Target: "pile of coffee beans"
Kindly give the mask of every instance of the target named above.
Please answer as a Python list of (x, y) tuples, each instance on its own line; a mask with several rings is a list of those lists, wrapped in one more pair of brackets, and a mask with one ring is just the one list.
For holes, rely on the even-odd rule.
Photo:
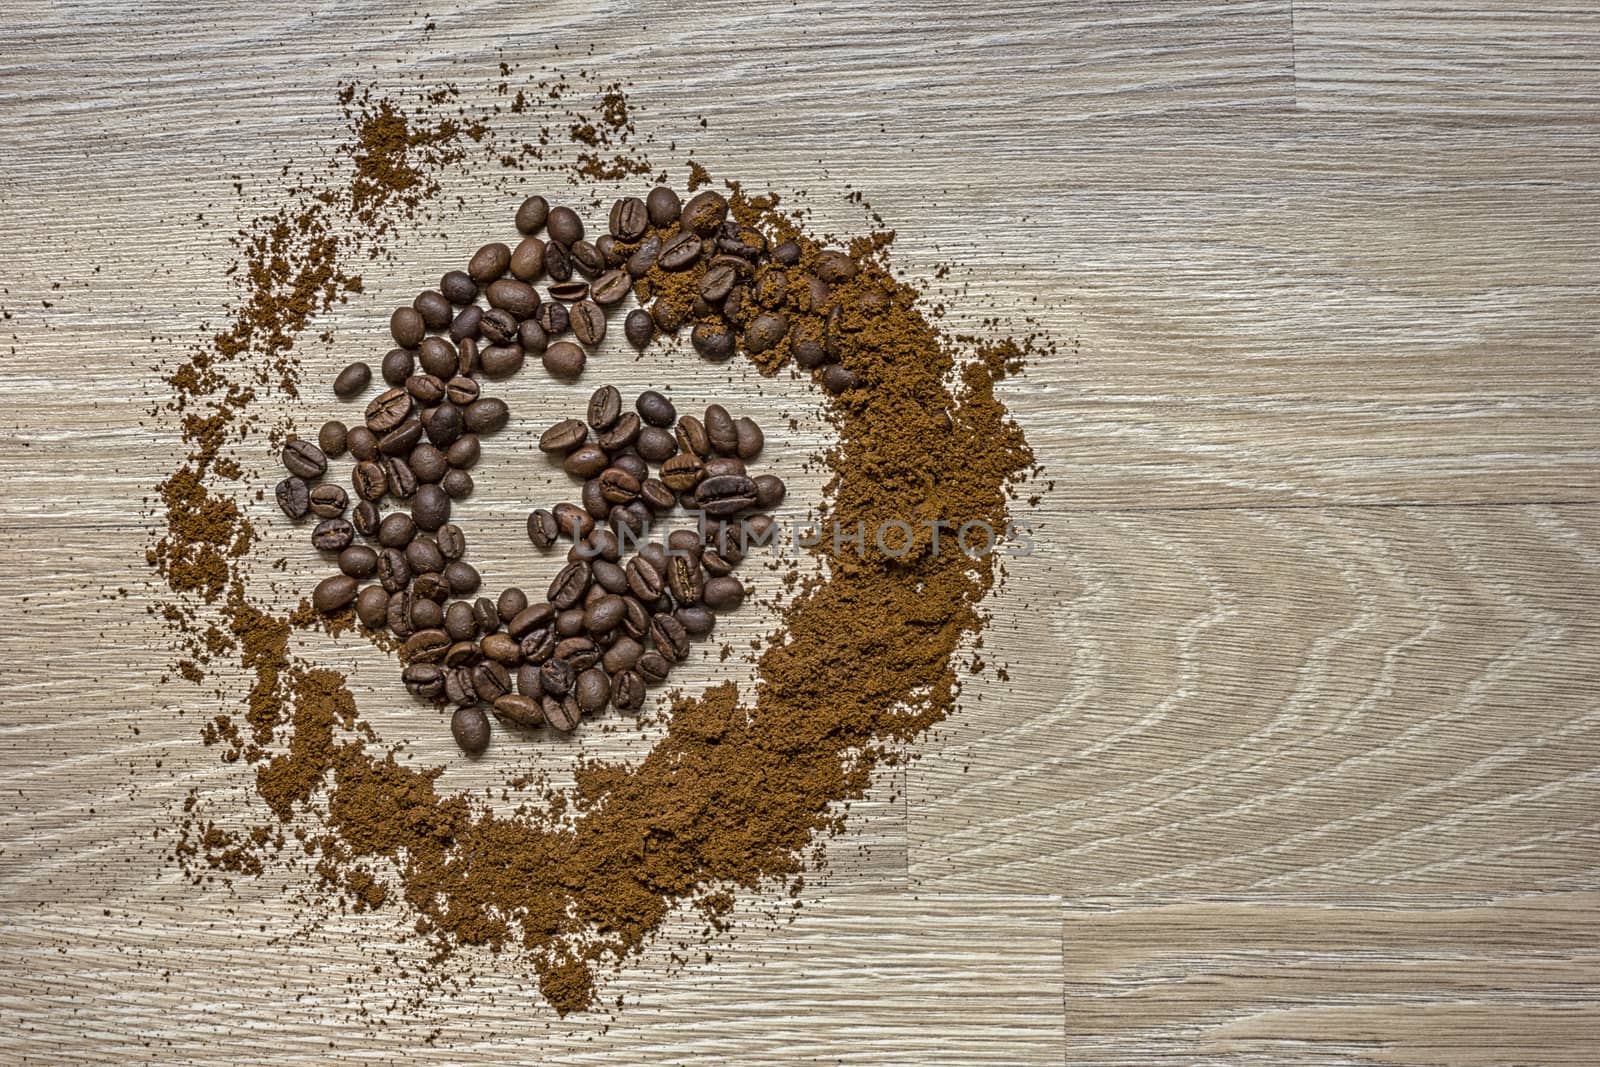
[[(829, 300), (829, 287), (853, 278), (857, 264), (843, 253), (823, 251), (800, 273), (800, 247), (788, 241), (771, 248), (761, 232), (728, 219), (728, 201), (713, 191), (683, 201), (665, 186), (643, 198), (623, 198), (611, 210), (609, 232), (590, 242), (576, 212), (532, 196), (516, 212), (519, 244), (489, 243), (389, 318), (395, 346), (380, 361), (384, 389), (368, 401), (360, 426), (328, 421), (313, 442), (296, 438), (284, 445), (277, 503), (292, 520), (313, 516), (312, 546), (337, 558), (338, 573), (319, 582), (311, 595), (314, 609), (329, 614), (351, 607), (362, 625), (400, 639), (404, 685), (417, 696), (456, 708), (450, 727), (463, 752), (476, 756), (490, 741), (488, 708), (506, 724), (570, 731), (608, 706), (632, 712), (714, 626), (716, 612), (738, 608), (746, 591), (734, 574), (751, 540), (766, 541), (785, 488), (780, 478), (747, 470), (765, 444), (760, 426), (715, 404), (681, 417), (667, 396), (646, 390), (630, 406), (611, 385), (596, 389), (585, 411), (545, 429), (538, 446), (583, 485), (577, 499), (532, 511), (527, 536), (542, 551), (570, 541), (566, 563), (540, 597), (515, 588), (486, 597), (451, 506), (471, 494), (482, 438), (504, 428), (511, 414), (504, 401), (484, 394), (480, 382), (510, 376), (534, 355), (554, 378), (576, 379), (607, 332), (608, 315), (630, 295), (650, 303), (627, 312), (622, 333), (635, 348), (690, 324), (693, 347), (708, 360), (728, 359), (738, 347), (759, 355), (788, 340), (792, 357), (835, 393), (859, 384), (836, 360), (841, 304)], [(339, 399), (357, 400), (372, 386), (371, 368), (360, 361), (341, 370), (332, 387)], [(700, 526), (640, 540), (680, 508), (703, 516)], [(349, 453), (353, 494), (325, 478), (330, 462)], [(666, 283), (664, 273), (690, 279), (690, 285)], [(548, 278), (547, 299), (533, 286)]]

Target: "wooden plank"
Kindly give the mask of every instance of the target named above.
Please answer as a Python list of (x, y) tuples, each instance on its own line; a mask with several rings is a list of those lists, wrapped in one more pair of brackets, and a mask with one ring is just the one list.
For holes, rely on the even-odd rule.
[(1213, 1057), (1232, 1065), (1393, 1064), (1481, 1066), (1535, 1063), (1579, 1067), (1590, 1062), (1600, 1036), (1600, 927), (1595, 918), (1600, 895), (1583, 893), (1528, 896), (1472, 906), (1363, 907), (1206, 903), (1099, 910), (1070, 909), (1064, 926), (1069, 1063), (1104, 1065), (1192, 1062)]
[(1199, 895), (1373, 898), (1426, 893), (1444, 896), (1599, 888), (1600, 720), (1595, 701), (1600, 653), (1591, 607), (1600, 591), (1600, 507), (1340, 509), (1113, 513), (1043, 516), (1033, 556), (1008, 562), (1009, 581), (980, 654), (996, 677), (979, 681), (909, 773), (912, 883), (930, 891), (990, 889), (1133, 901)]
[(1294, 5), (1295, 81), (1297, 105), (1305, 109), (1373, 114), (1424, 114), (1466, 121), (1518, 119), (1579, 118), (1592, 121), (1600, 111), (1600, 80), (1595, 77), (1593, 58), (1600, 50), (1600, 12), (1581, 0), (1521, 0), (1463, 5), (1422, 0), (1309, 0)]

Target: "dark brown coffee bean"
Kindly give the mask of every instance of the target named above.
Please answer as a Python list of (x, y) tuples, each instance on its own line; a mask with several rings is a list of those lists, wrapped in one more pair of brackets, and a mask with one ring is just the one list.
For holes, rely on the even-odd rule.
[(600, 493), (610, 504), (625, 504), (638, 497), (640, 486), (640, 482), (625, 470), (615, 467), (609, 467), (601, 472), (597, 478)]
[(677, 442), (672, 433), (658, 426), (647, 426), (641, 430), (635, 446), (643, 458), (653, 464), (662, 464), (678, 452)]
[(318, 446), (326, 457), (336, 458), (344, 454), (347, 449), (348, 430), (344, 423), (336, 420), (329, 420), (320, 427), (317, 440)]
[(445, 451), (447, 461), (454, 467), (460, 469), (470, 468), (476, 464), (480, 456), (481, 446), (478, 436), (472, 434), (465, 434), (449, 446)]
[(642, 308), (635, 308), (630, 311), (624, 321), (624, 337), (634, 349), (642, 350), (649, 344), (653, 337), (655, 325), (649, 312)]
[(764, 312), (756, 316), (744, 333), (743, 340), (747, 351), (752, 354), (760, 354), (778, 345), (788, 332), (788, 321), (786, 316), (780, 312)]
[(611, 531), (597, 528), (584, 538), (583, 545), (591, 561), (605, 560), (615, 563), (620, 557), (620, 547), (617, 537)]
[(414, 522), (420, 529), (428, 531), (436, 530), (449, 520), (451, 500), (438, 485), (422, 484), (418, 489), (411, 502), (411, 514)]
[(687, 633), (692, 636), (704, 636), (710, 633), (714, 627), (715, 615), (701, 604), (685, 604), (678, 607), (674, 614)]
[(597, 445), (607, 453), (618, 453), (631, 447), (637, 440), (641, 427), (641, 419), (634, 412), (624, 412), (616, 420), (612, 427), (597, 439)]
[[(580, 496), (580, 502), (586, 512), (597, 520), (603, 519), (609, 516), (610, 510), (615, 504), (605, 498), (597, 478), (592, 478), (585, 481)], [(577, 553), (579, 546), (574, 545), (572, 551)]]
[[(535, 315), (541, 302), (537, 291), (526, 283), (512, 278), (502, 278), (490, 284), (486, 291), (486, 297), (492, 308), (507, 312), (519, 319), (525, 319)], [(483, 322), (489, 321), (489, 316), (485, 315)]]
[[(580, 635), (584, 632), (584, 610), (580, 607), (575, 606), (558, 613), (554, 626), (555, 631), (562, 641)], [(560, 656), (560, 644), (558, 643), (556, 654)]]
[(327, 468), (327, 459), (321, 449), (311, 441), (300, 439), (295, 439), (288, 442), (282, 450), (282, 463), (289, 473), (304, 480), (310, 480), (321, 476)]
[(584, 237), (584, 227), (581, 219), (573, 209), (565, 206), (558, 206), (550, 209), (545, 225), (551, 239), (569, 247)]
[(696, 505), (709, 516), (720, 518), (732, 517), (740, 512), (756, 505), (756, 494), (754, 482), (748, 477), (730, 474), (704, 478), (696, 488), (694, 497)]
[(731, 456), (737, 454), (738, 436), (736, 424), (725, 408), (719, 404), (710, 404), (705, 411), (704, 428), (710, 449), (723, 455)]
[(426, 324), (420, 313), (411, 307), (400, 307), (391, 314), (390, 325), (391, 333), (396, 344), (403, 348), (415, 348), (426, 334)]
[(454, 270), (447, 273), (441, 277), (440, 292), (450, 303), (459, 306), (471, 305), (478, 297), (478, 285), (471, 275), (464, 271)]
[[(588, 284), (580, 281), (569, 281), (553, 285), (548, 288), (548, 292), (552, 299), (568, 304), (584, 299), (588, 294)], [(570, 307), (567, 314), (571, 315)]]
[(634, 451), (629, 449), (624, 449), (613, 453), (612, 465), (624, 470), (631, 474), (636, 479), (642, 481), (650, 476), (650, 468), (645, 459)]
[(633, 668), (645, 648), (637, 641), (625, 635), (617, 637), (602, 656), (602, 668), (613, 674)]
[(409, 350), (397, 348), (389, 351), (384, 357), (380, 366), (381, 377), (389, 386), (403, 386), (406, 380), (415, 370), (416, 356)]
[(539, 680), (539, 671), (537, 665), (525, 662), (518, 669), (516, 673), (517, 690), (519, 694), (538, 700), (543, 694), (542, 685)]
[(640, 499), (651, 511), (664, 514), (672, 509), (677, 503), (675, 494), (658, 479), (648, 478), (641, 483)]
[[(430, 373), (421, 373), (408, 378), (405, 387), (408, 394), (420, 405), (429, 407), (438, 405), (444, 399), (444, 383), (442, 379)], [(455, 365), (452, 357), (450, 365)]]
[(559, 698), (547, 694), (542, 700), (542, 710), (547, 724), (561, 732), (572, 732), (581, 723), (582, 712), (574, 696), (567, 696)]
[(538, 444), (539, 449), (549, 455), (563, 456), (586, 441), (589, 429), (580, 420), (568, 418), (554, 424), (541, 434)]
[(851, 279), (858, 273), (858, 265), (846, 253), (830, 250), (820, 252), (817, 259), (816, 274), (822, 281), (831, 285)]
[(537, 509), (530, 513), (527, 522), (527, 530), (530, 541), (541, 550), (551, 548), (559, 538), (560, 531), (554, 514), (546, 509)]
[(380, 545), (389, 548), (404, 548), (416, 535), (415, 524), (409, 515), (402, 512), (392, 512), (384, 517), (379, 527), (378, 538)]
[(448, 563), (443, 573), (451, 593), (456, 596), (465, 597), (477, 591), (481, 584), (481, 575), (470, 563), (457, 559)]
[(702, 420), (692, 415), (684, 415), (678, 419), (675, 431), (675, 438), (681, 452), (703, 458), (711, 454), (711, 447)]
[[(555, 658), (567, 663), (578, 673), (599, 663), (601, 649), (593, 640), (583, 632), (583, 612), (578, 610), (571, 613), (576, 616), (572, 634), (559, 642), (556, 649)], [(563, 612), (562, 617), (568, 616), (569, 612)]]
[(402, 679), (407, 689), (415, 695), (427, 699), (436, 699), (444, 694), (445, 672), (433, 663), (413, 663), (406, 666), (402, 673)]
[(562, 467), (568, 474), (578, 478), (593, 478), (609, 465), (609, 460), (605, 452), (598, 445), (588, 444), (580, 447), (567, 455)]
[(586, 240), (579, 240), (571, 245), (568, 250), (569, 256), (577, 270), (586, 277), (593, 278), (605, 269), (606, 264), (604, 255), (596, 245)]
[(717, 611), (733, 610), (739, 607), (745, 595), (745, 590), (739, 579), (729, 576), (712, 578), (705, 583), (704, 603), (711, 609)]
[(645, 202), (636, 197), (626, 197), (616, 201), (611, 209), (609, 217), (609, 232), (624, 241), (633, 242), (642, 236), (651, 222), (650, 214)]
[[(596, 586), (609, 593), (620, 594), (626, 592), (628, 588), (625, 571), (614, 562), (603, 558), (591, 560), (591, 569)], [(600, 532), (611, 533), (608, 529)]]
[(702, 247), (700, 238), (691, 232), (683, 232), (674, 237), (664, 245), (656, 259), (656, 265), (669, 272), (678, 272), (691, 268), (701, 257)]
[(676, 418), (676, 410), (670, 400), (661, 393), (654, 390), (646, 390), (639, 395), (635, 403), (635, 409), (643, 420), (651, 426), (664, 427), (672, 425)]
[(773, 251), (773, 259), (784, 266), (793, 266), (799, 263), (802, 251), (800, 245), (792, 240), (785, 240), (777, 245)]
[(469, 604), (458, 601), (449, 605), (444, 617), (444, 630), (453, 642), (459, 643), (469, 641), (477, 635), (477, 625)]
[(487, 717), (478, 705), (457, 707), (451, 719), (451, 733), (462, 752), (469, 757), (480, 756), (488, 746), (490, 738), (490, 730)]
[(586, 362), (586, 353), (580, 345), (567, 341), (559, 341), (550, 345), (543, 355), (542, 361), (546, 371), (554, 377), (564, 379), (574, 379), (582, 375)]
[(388, 494), (398, 499), (408, 500), (414, 495), (419, 484), (414, 472), (402, 458), (395, 456), (382, 461)]
[(319, 518), (332, 518), (342, 516), (348, 504), (348, 495), (342, 487), (331, 483), (323, 483), (309, 489), (308, 497), (310, 511)]
[(695, 559), (682, 556), (674, 556), (668, 559), (667, 573), (668, 585), (675, 599), (681, 603), (690, 603), (701, 599), (704, 588), (704, 576), (699, 562)]
[(492, 706), (496, 716), (519, 727), (534, 728), (544, 725), (544, 716), (538, 695), (516, 694), (507, 694), (497, 699)]
[(512, 693), (514, 683), (505, 665), (494, 661), (488, 661), (476, 665), (473, 670), (473, 687), (479, 699), (491, 703), (500, 698)]
[(452, 500), (461, 500), (471, 495), (474, 488), (474, 483), (470, 474), (463, 470), (457, 469), (451, 469), (445, 473), (438, 484)]
[(391, 589), (383, 577), (383, 553), (380, 553), (380, 581), (385, 581), (381, 588), (389, 598), (385, 611), (385, 623), (397, 638), (403, 640), (411, 636), (416, 628), (410, 623), (410, 610), (412, 598), (408, 589), (403, 587)]
[(494, 345), (482, 350), (480, 356), (480, 368), (484, 376), (493, 379), (501, 379), (514, 374), (522, 368), (526, 356), (520, 344), (509, 345)]
[(681, 202), (676, 192), (668, 187), (659, 185), (652, 188), (646, 198), (647, 213), (650, 224), (659, 228), (666, 228), (678, 219), (681, 211)]
[(354, 529), (349, 522), (341, 518), (329, 518), (321, 521), (314, 528), (311, 538), (313, 546), (319, 550), (337, 553), (350, 545), (354, 538)]
[(575, 680), (575, 670), (566, 662), (558, 658), (550, 658), (541, 663), (540, 680), (542, 690), (549, 696), (564, 696), (569, 692)]
[(402, 388), (392, 388), (376, 396), (366, 408), (365, 417), (367, 428), (377, 435), (386, 434), (402, 424), (410, 414), (412, 407), (412, 397)]
[(770, 510), (779, 506), (786, 495), (786, 487), (782, 480), (775, 475), (763, 474), (752, 479), (755, 491), (755, 506), (764, 510)]
[(564, 536), (574, 540), (580, 539), (588, 536), (594, 528), (594, 520), (580, 508), (568, 502), (563, 502), (556, 505), (551, 509)]
[[(444, 698), (449, 702), (461, 707), (474, 706), (479, 700), (473, 682), (471, 667), (458, 664), (445, 672)], [(450, 658), (447, 652), (446, 661), (448, 667)]]
[(664, 589), (664, 583), (659, 570), (646, 558), (637, 555), (624, 567), (630, 590), (643, 601), (652, 602), (660, 597)]
[[(444, 337), (427, 337), (419, 348), (418, 362), (422, 371), (440, 382), (458, 372), (460, 361), (460, 349)], [(424, 403), (437, 402), (437, 397), (431, 389), (420, 393), (411, 378), (406, 383), (409, 392)]]
[(636, 670), (627, 669), (613, 675), (611, 698), (613, 705), (621, 711), (629, 712), (638, 710), (643, 704), (646, 694), (644, 679)]
[(602, 670), (592, 667), (580, 673), (575, 685), (574, 696), (579, 707), (584, 714), (596, 714), (603, 710), (610, 700), (610, 677)]
[(516, 278), (525, 283), (534, 283), (544, 272), (545, 243), (537, 237), (529, 236), (523, 239), (512, 252), (508, 264), (509, 271)]
[(666, 296), (654, 300), (649, 309), (653, 325), (662, 332), (675, 334), (687, 320), (688, 314), (687, 305)]
[(430, 628), (416, 631), (406, 641), (402, 649), (402, 657), (410, 663), (437, 663), (442, 661), (452, 642), (448, 633), (441, 629)]
[(346, 366), (336, 377), (333, 386), (334, 394), (340, 398), (351, 398), (366, 389), (372, 378), (370, 366), (364, 362), (356, 361)]
[[(555, 607), (546, 601), (535, 604), (530, 604), (511, 618), (507, 625), (508, 632), (514, 637), (522, 640), (538, 631), (548, 628), (553, 622), (557, 613)], [(530, 649), (525, 647), (521, 650), (525, 659), (531, 659)]]
[(646, 238), (628, 258), (623, 266), (634, 279), (644, 278), (657, 263), (663, 243), (660, 237), (652, 234)]
[(701, 275), (698, 286), (698, 292), (701, 298), (710, 303), (715, 304), (724, 300), (739, 278), (738, 272), (728, 263), (714, 263)]
[[(616, 422), (621, 412), (621, 397), (619, 392), (614, 386), (606, 385), (595, 390), (589, 399), (586, 412), (588, 424), (600, 433), (609, 430)], [(576, 420), (568, 420), (580, 426)]]
[(691, 341), (695, 349), (703, 358), (715, 362), (722, 362), (731, 358), (735, 350), (734, 336), (722, 323), (702, 322), (695, 325), (691, 333)]
[(691, 198), (682, 208), (681, 219), (684, 229), (704, 237), (714, 234), (728, 216), (728, 203), (722, 195), (712, 190), (705, 190)]
[(470, 432), (478, 434), (492, 433), (502, 428), (509, 418), (509, 410), (504, 402), (498, 398), (488, 397), (481, 397), (464, 409), (465, 428)]
[(651, 618), (649, 635), (656, 650), (671, 663), (680, 662), (687, 657), (690, 649), (690, 638), (682, 625), (672, 614), (659, 613)]
[(736, 453), (742, 460), (750, 460), (759, 455), (764, 446), (764, 433), (755, 421), (747, 417), (741, 417), (735, 422), (736, 440)]
[(363, 625), (369, 629), (380, 629), (385, 626), (389, 596), (380, 586), (368, 586), (360, 591), (355, 600), (355, 609), (357, 617)]
[(488, 284), (502, 277), (509, 266), (511, 249), (502, 242), (492, 242), (481, 247), (471, 258), (467, 266), (467, 273), (479, 284)]
[(410, 620), (415, 630), (438, 628), (442, 625), (444, 618), (444, 611), (442, 605), (436, 601), (414, 596), (411, 602)]
[(472, 608), (473, 614), (481, 632), (487, 635), (492, 635), (499, 631), (502, 621), (497, 609), (495, 602), (487, 597), (480, 597), (473, 601)]
[(361, 536), (369, 538), (375, 538), (381, 517), (376, 505), (371, 501), (363, 500), (356, 505), (352, 512), (351, 520), (354, 527)]
[(467, 307), (460, 312), (452, 323), (448, 332), (450, 340), (459, 343), (469, 339), (477, 339), (480, 335), (483, 310), (475, 305)]
[(292, 520), (299, 520), (308, 513), (310, 505), (309, 487), (304, 479), (291, 475), (278, 483), (275, 489), (275, 499), (282, 512)]
[(835, 363), (825, 367), (821, 374), (821, 382), (824, 388), (830, 393), (836, 395), (842, 394), (857, 387), (860, 383), (859, 377), (853, 372), (839, 364)]
[(659, 652), (653, 649), (642, 654), (635, 668), (637, 672), (647, 684), (659, 684), (665, 681), (670, 674), (672, 664)]
[(508, 343), (516, 338), (519, 327), (518, 318), (509, 311), (497, 306), (482, 315), (480, 322), (480, 331), (483, 340), (495, 345)]
[(407, 419), (395, 428), (379, 437), (378, 447), (381, 454), (393, 456), (402, 455), (411, 451), (423, 436), (423, 425), (418, 419)]
[(523, 234), (533, 234), (545, 226), (550, 212), (550, 207), (546, 197), (535, 195), (524, 200), (517, 210), (515, 217), (516, 228)]
[(436, 542), (429, 538), (419, 536), (413, 539), (404, 549), (408, 564), (414, 573), (436, 572), (442, 570), (445, 563), (445, 559)]
[(571, 279), (574, 271), (573, 264), (566, 248), (560, 243), (552, 240), (546, 244), (544, 252), (544, 265), (546, 274), (555, 282), (565, 282)]
[(347, 606), (356, 598), (358, 586), (355, 579), (347, 575), (339, 574), (325, 579), (318, 583), (312, 593), (312, 604), (315, 610), (324, 613), (331, 613)]
[(422, 316), (427, 328), (433, 330), (443, 330), (452, 319), (454, 313), (449, 300), (439, 292), (432, 290), (424, 290), (414, 299), (412, 307)]
[(550, 585), (548, 592), (548, 600), (560, 609), (570, 608), (580, 602), (589, 585), (591, 578), (591, 571), (588, 563), (581, 561), (570, 563), (560, 571)]
[(364, 461), (376, 459), (378, 455), (376, 435), (366, 426), (356, 426), (349, 429), (347, 436), (347, 446), (351, 454), (355, 459)]
[(786, 272), (775, 267), (761, 272), (755, 280), (754, 295), (757, 304), (770, 310), (778, 308), (785, 302), (788, 292), (788, 277)]
[(604, 310), (595, 302), (585, 299), (575, 303), (569, 311), (571, 327), (578, 341), (591, 347), (597, 346), (603, 341), (606, 331), (606, 319)]
[(590, 297), (598, 304), (609, 307), (622, 301), (628, 294), (632, 286), (632, 280), (625, 270), (613, 269), (596, 278), (590, 290)]

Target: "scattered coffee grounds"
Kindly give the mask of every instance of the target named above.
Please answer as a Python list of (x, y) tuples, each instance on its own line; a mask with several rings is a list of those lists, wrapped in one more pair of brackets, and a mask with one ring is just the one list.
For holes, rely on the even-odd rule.
[[(325, 881), (359, 909), (401, 901), (445, 953), (458, 944), (519, 949), (549, 1004), (562, 1014), (596, 1004), (595, 972), (636, 952), (680, 901), (725, 908), (728, 891), (786, 879), (797, 892), (804, 847), (841, 819), (830, 805), (861, 796), (876, 766), (952, 710), (959, 688), (953, 657), (964, 636), (979, 627), (978, 603), (998, 576), (996, 555), (951, 550), (964, 529), (1006, 530), (1008, 489), (1030, 461), (1027, 444), (993, 392), (996, 381), (1021, 368), (1026, 349), (1012, 342), (980, 345), (943, 336), (920, 313), (916, 291), (888, 272), (888, 235), (863, 238), (844, 250), (819, 247), (770, 197), (749, 197), (731, 184), (727, 198), (695, 198), (613, 250), (631, 260), (655, 241), (648, 269), (629, 275), (657, 330), (689, 330), (695, 348), (712, 361), (743, 353), (768, 375), (794, 361), (821, 383), (840, 439), (830, 454), (829, 517), (847, 529), (906, 525), (902, 552), (826, 552), (829, 575), (806, 586), (783, 612), (781, 630), (760, 655), (758, 687), (743, 695), (727, 684), (674, 704), (664, 739), (636, 766), (592, 762), (578, 769), (576, 787), (506, 816), (435, 788), (439, 770), (410, 770), (368, 729), (338, 673), (287, 654), (291, 620), (273, 616), (250, 599), (250, 525), (210, 484), (244, 479), (221, 450), (249, 432), (247, 378), (275, 354), (255, 333), (244, 348), (213, 361), (187, 397), (209, 401), (212, 413), (185, 416), (192, 456), (163, 486), (169, 530), (151, 556), (175, 590), (219, 605), (223, 648), (236, 649), (255, 680), (243, 726), (220, 719), (207, 732), (226, 758), (251, 765), (264, 810), (258, 824), (243, 831), (218, 829), (195, 796), (176, 852), (196, 878), (258, 873), (270, 856), (299, 847)], [(772, 264), (736, 277), (718, 301), (717, 256), (743, 257), (723, 240), (770, 252)], [(303, 444), (284, 453), (294, 477), (319, 471), (320, 445)], [(466, 721), (456, 734), (470, 744), (482, 723)], [(350, 588), (341, 584), (320, 606), (332, 607)], [(285, 511), (298, 511), (302, 500), (290, 486)], [(346, 538), (336, 526), (323, 534), (329, 547)], [(726, 300), (746, 289), (730, 318)]]

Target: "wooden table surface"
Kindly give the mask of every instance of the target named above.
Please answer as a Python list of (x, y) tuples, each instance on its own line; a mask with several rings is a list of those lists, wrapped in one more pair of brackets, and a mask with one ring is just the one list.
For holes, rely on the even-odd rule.
[[(450, 12), (386, 0), (324, 5), (88, 1), (12, 9), (0, 70), (0, 444), (0, 917), (0, 1063), (287, 1062), (890, 1064), (1593, 1064), (1600, 1053), (1600, 631), (1600, 72), (1600, 8), (1566, 0), (1464, 6), (1439, 2), (909, 3), (474, 3)], [(487, 85), (498, 61), (623, 76), (657, 162), (681, 183), (690, 152), (716, 174), (805, 195), (819, 229), (861, 232), (857, 189), (898, 233), (894, 260), (916, 276), (951, 262), (951, 328), (1048, 332), (1061, 346), (1004, 390), (1053, 483), (1032, 511), (1037, 553), (1012, 562), (961, 710), (855, 809), (793, 922), (766, 896), (742, 896), (733, 930), (702, 953), (687, 917), (604, 985), (622, 1010), (555, 1019), (514, 958), (467, 960), (460, 988), (417, 996), (427, 952), (398, 914), (332, 914), (290, 873), (196, 890), (161, 860), (178, 800), (190, 789), (244, 804), (241, 776), (197, 740), (199, 723), (243, 692), (226, 670), (198, 688), (169, 677), (170, 637), (151, 616), (149, 495), (181, 450), (171, 422), (149, 419), (159, 377), (235, 296), (222, 274), (238, 215), (272, 207), (282, 162), (327, 159), (341, 135), (337, 83)], [(367, 293), (326, 318), (335, 340), (304, 348), (309, 382), (382, 345), (386, 308), (504, 228), (511, 203), (470, 172), (448, 175), (439, 221), (402, 236), (395, 261), (366, 264)], [(777, 462), (801, 502), (822, 489), (800, 453), (827, 439), (809, 385), (734, 369), (713, 381), (682, 351), (635, 363), (615, 345), (607, 374), (800, 421), (795, 450)], [(348, 671), (366, 717), (424, 762), (446, 761), (451, 744), (395, 692), (389, 658), (350, 636), (306, 636), (300, 653)], [(522, 454), (490, 461), (476, 496), (485, 573), (534, 573), (516, 519), (547, 484)], [(506, 752), (446, 773), (444, 788), (480, 789), (531, 766), (561, 775), (578, 751), (626, 757), (651, 738), (595, 734), (554, 752)], [(299, 538), (255, 503), (281, 606), (292, 604), (316, 569)], [(529, 376), (512, 400), (527, 427), (594, 385), (550, 390)], [(330, 414), (322, 399), (265, 409), (313, 425)], [(748, 673), (748, 663), (705, 660), (685, 684)], [(731, 631), (752, 637), (771, 621), (752, 610)], [(260, 442), (244, 458), (271, 473)]]

